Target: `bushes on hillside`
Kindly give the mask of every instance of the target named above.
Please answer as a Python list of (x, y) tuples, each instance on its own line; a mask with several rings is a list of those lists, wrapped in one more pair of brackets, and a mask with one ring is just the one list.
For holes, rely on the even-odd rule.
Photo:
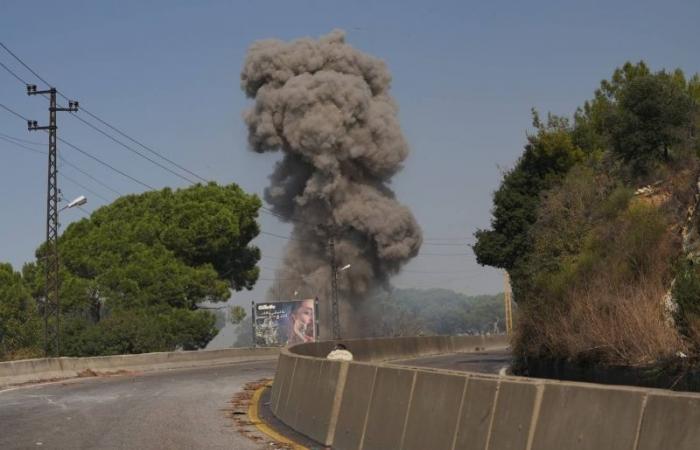
[[(681, 71), (653, 73), (644, 63), (626, 64), (617, 70), (574, 115), (573, 125), (558, 117), (554, 122), (557, 126), (542, 127), (535, 115), (536, 137), (528, 137), (528, 146), (513, 170), (506, 174), (494, 198), (492, 229), (478, 231), (474, 248), (478, 262), (509, 270), (515, 299), (520, 308), (515, 347), (519, 356), (542, 356), (615, 364), (644, 364), (686, 348), (686, 339), (700, 339), (700, 285), (696, 268), (681, 269), (674, 290), (679, 306), (676, 328), (670, 324), (664, 301), (674, 279), (673, 263), (683, 256), (680, 233), (693, 200), (700, 171), (697, 132), (700, 121), (700, 77), (685, 78)], [(527, 158), (547, 162), (552, 152), (532, 152), (533, 142), (544, 148), (558, 148), (560, 154), (575, 155), (542, 175), (539, 164), (526, 164)], [(634, 195), (638, 188), (648, 185), (641, 195)]]

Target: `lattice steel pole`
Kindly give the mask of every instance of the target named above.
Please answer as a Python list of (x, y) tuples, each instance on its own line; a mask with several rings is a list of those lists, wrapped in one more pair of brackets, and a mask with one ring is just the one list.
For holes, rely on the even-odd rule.
[(49, 110), (49, 126), (38, 126), (37, 121), (28, 121), (28, 131), (47, 130), (49, 137), (46, 230), (46, 252), (45, 256), (46, 274), (46, 281), (44, 303), (44, 319), (45, 325), (44, 346), (46, 356), (60, 356), (60, 317), (59, 274), (58, 233), (59, 226), (58, 215), (59, 190), (57, 180), (57, 111), (64, 111), (74, 112), (78, 110), (78, 102), (69, 101), (69, 108), (58, 107), (56, 98), (57, 92), (54, 87), (47, 90), (37, 90), (36, 85), (27, 85), (27, 95), (48, 95), (50, 103)]
[(330, 261), (331, 267), (332, 277), (331, 281), (332, 285), (332, 303), (331, 307), (333, 340), (341, 339), (338, 297), (338, 270), (335, 252), (335, 229), (332, 227), (330, 231), (329, 242)]

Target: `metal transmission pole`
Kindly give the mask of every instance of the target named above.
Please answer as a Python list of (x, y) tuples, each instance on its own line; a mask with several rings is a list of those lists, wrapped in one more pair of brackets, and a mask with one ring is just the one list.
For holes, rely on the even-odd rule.
[(49, 109), (49, 126), (38, 126), (38, 121), (28, 121), (28, 131), (47, 130), (49, 135), (47, 203), (46, 250), (45, 260), (46, 268), (46, 280), (44, 304), (45, 335), (44, 339), (45, 351), (46, 356), (60, 356), (60, 312), (59, 289), (58, 220), (58, 211), (59, 191), (57, 181), (57, 127), (56, 112), (61, 111), (74, 112), (78, 110), (78, 102), (70, 101), (68, 108), (58, 107), (56, 98), (57, 92), (54, 87), (47, 90), (37, 90), (37, 85), (27, 85), (27, 95), (49, 95), (50, 104)]
[(507, 271), (504, 271), (504, 292), (505, 314), (506, 332), (509, 337), (512, 333), (513, 326), (512, 309), (512, 292), (509, 275)]
[(337, 340), (341, 338), (339, 314), (338, 293), (338, 269), (335, 252), (335, 227), (330, 227), (329, 244), (330, 260), (332, 276), (331, 282), (332, 286), (332, 298), (331, 296), (332, 303), (331, 307), (332, 321), (332, 327), (333, 339)]

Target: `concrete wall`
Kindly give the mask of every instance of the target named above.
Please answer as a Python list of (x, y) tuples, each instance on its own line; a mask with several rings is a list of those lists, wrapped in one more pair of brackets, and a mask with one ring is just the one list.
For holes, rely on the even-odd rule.
[(241, 361), (275, 357), (280, 353), (278, 348), (234, 348), (228, 349), (193, 351), (167, 352), (80, 358), (68, 357), (34, 359), (4, 362), (0, 362), (0, 388), (16, 384), (74, 377), (86, 370), (91, 370), (97, 372), (112, 372), (122, 370), (133, 370), (144, 371), (183, 367), (191, 367), (225, 363), (233, 361)]
[(402, 338), (344, 341), (359, 361), (352, 362), (331, 362), (324, 359), (333, 343), (302, 344), (282, 351), (273, 387), (272, 408), (277, 417), (300, 432), (334, 449), (372, 449), (567, 450), (650, 450), (655, 449), (700, 450), (700, 395), (639, 388), (563, 382), (388, 365), (386, 361), (441, 353), (482, 350), (503, 347), (507, 342), (501, 337), (465, 337)]

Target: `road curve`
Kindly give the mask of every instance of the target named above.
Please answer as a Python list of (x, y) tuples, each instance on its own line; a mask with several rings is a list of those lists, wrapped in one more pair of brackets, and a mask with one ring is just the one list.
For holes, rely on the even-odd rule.
[(235, 430), (233, 420), (225, 415), (229, 400), (248, 382), (273, 377), (277, 358), (267, 358), (257, 361), (248, 361), (201, 368), (172, 370), (134, 375), (90, 378), (77, 381), (30, 386), (0, 391), (0, 450), (37, 448), (64, 449), (233, 449), (241, 450), (270, 448), (263, 444), (256, 443), (241, 435)]

